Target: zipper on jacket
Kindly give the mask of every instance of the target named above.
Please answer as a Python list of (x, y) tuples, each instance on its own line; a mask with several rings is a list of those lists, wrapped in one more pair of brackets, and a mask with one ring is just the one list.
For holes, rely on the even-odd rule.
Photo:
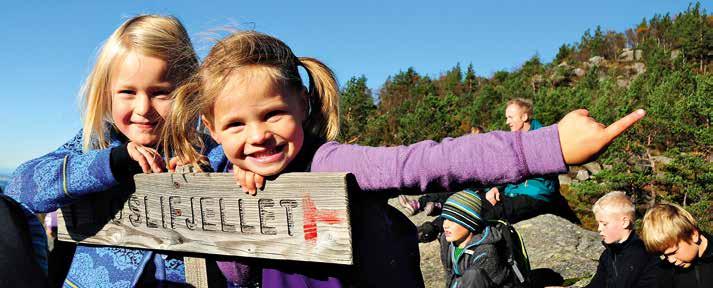
[(612, 252), (612, 257), (613, 261), (612, 262), (615, 275), (614, 274), (616, 280), (617, 278), (618, 280), (618, 272), (616, 262), (616, 254)]

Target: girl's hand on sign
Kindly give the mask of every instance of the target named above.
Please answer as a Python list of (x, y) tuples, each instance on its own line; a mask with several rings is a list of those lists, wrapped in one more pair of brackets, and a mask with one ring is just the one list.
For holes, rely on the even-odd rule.
[(141, 168), (144, 173), (159, 173), (165, 170), (165, 164), (160, 154), (155, 149), (146, 147), (130, 141), (127, 145), (127, 149), (130, 157), (135, 161), (137, 161)]
[(233, 173), (237, 184), (241, 186), (242, 191), (253, 196), (257, 194), (257, 189), (261, 189), (264, 187), (265, 179), (263, 176), (259, 175), (247, 170), (244, 170), (237, 165), (233, 165)]
[(579, 164), (588, 162), (592, 160), (602, 153), (613, 140), (642, 118), (646, 113), (642, 108), (622, 118), (608, 126), (608, 127), (589, 116), (589, 112), (585, 109), (580, 109), (571, 112), (564, 116), (562, 120), (558, 123), (558, 130), (562, 153), (565, 163), (570, 164)]
[(173, 157), (169, 159), (169, 161), (167, 169), (171, 172), (175, 172), (177, 167), (179, 166), (183, 166), (185, 164), (177, 157)]

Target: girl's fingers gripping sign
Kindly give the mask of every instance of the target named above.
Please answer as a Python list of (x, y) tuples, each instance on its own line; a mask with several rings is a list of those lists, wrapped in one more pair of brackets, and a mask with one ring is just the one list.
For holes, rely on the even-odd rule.
[(133, 160), (138, 162), (144, 173), (158, 173), (162, 172), (165, 167), (163, 159), (159, 153), (154, 149), (142, 146), (133, 142), (128, 142), (127, 148), (129, 155)]
[(151, 168), (143, 153), (141, 153), (140, 149), (141, 146), (138, 145), (133, 142), (129, 142), (127, 145), (127, 150), (131, 159), (132, 159), (138, 163), (144, 173), (150, 173), (151, 169)]
[(169, 171), (174, 172), (175, 172), (177, 167), (185, 165), (178, 157), (173, 157), (169, 159), (169, 163), (167, 167)]
[(146, 147), (138, 146), (138, 150), (145, 158), (149, 166), (151, 171), (147, 173), (161, 173), (164, 169), (165, 165), (163, 160), (159, 153), (154, 149)]
[(265, 178), (260, 175), (248, 170), (244, 170), (237, 165), (233, 165), (233, 173), (236, 180), (237, 184), (241, 186), (242, 191), (253, 196), (257, 194), (257, 189), (261, 189), (264, 185)]
[(604, 151), (609, 144), (646, 114), (644, 110), (640, 109), (620, 119), (607, 127), (590, 117), (588, 111), (584, 109), (569, 112), (558, 124), (558, 130), (562, 152), (565, 163), (570, 164), (578, 164), (588, 162)]

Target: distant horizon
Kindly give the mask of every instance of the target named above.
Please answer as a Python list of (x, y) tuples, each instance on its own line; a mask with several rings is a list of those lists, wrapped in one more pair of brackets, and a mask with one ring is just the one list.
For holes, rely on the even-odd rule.
[(0, 167), (0, 177), (3, 176), (7, 176), (9, 177), (16, 168), (17, 167), (12, 168), (6, 167)]

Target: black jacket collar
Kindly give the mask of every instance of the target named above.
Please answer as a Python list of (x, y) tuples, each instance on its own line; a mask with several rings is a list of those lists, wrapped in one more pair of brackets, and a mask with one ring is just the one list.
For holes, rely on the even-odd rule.
[(612, 253), (617, 254), (634, 244), (635, 242), (640, 241), (640, 240), (637, 235), (634, 231), (632, 231), (629, 236), (624, 242), (618, 243), (613, 243), (609, 244), (603, 243), (603, 244), (606, 248), (606, 249)]

